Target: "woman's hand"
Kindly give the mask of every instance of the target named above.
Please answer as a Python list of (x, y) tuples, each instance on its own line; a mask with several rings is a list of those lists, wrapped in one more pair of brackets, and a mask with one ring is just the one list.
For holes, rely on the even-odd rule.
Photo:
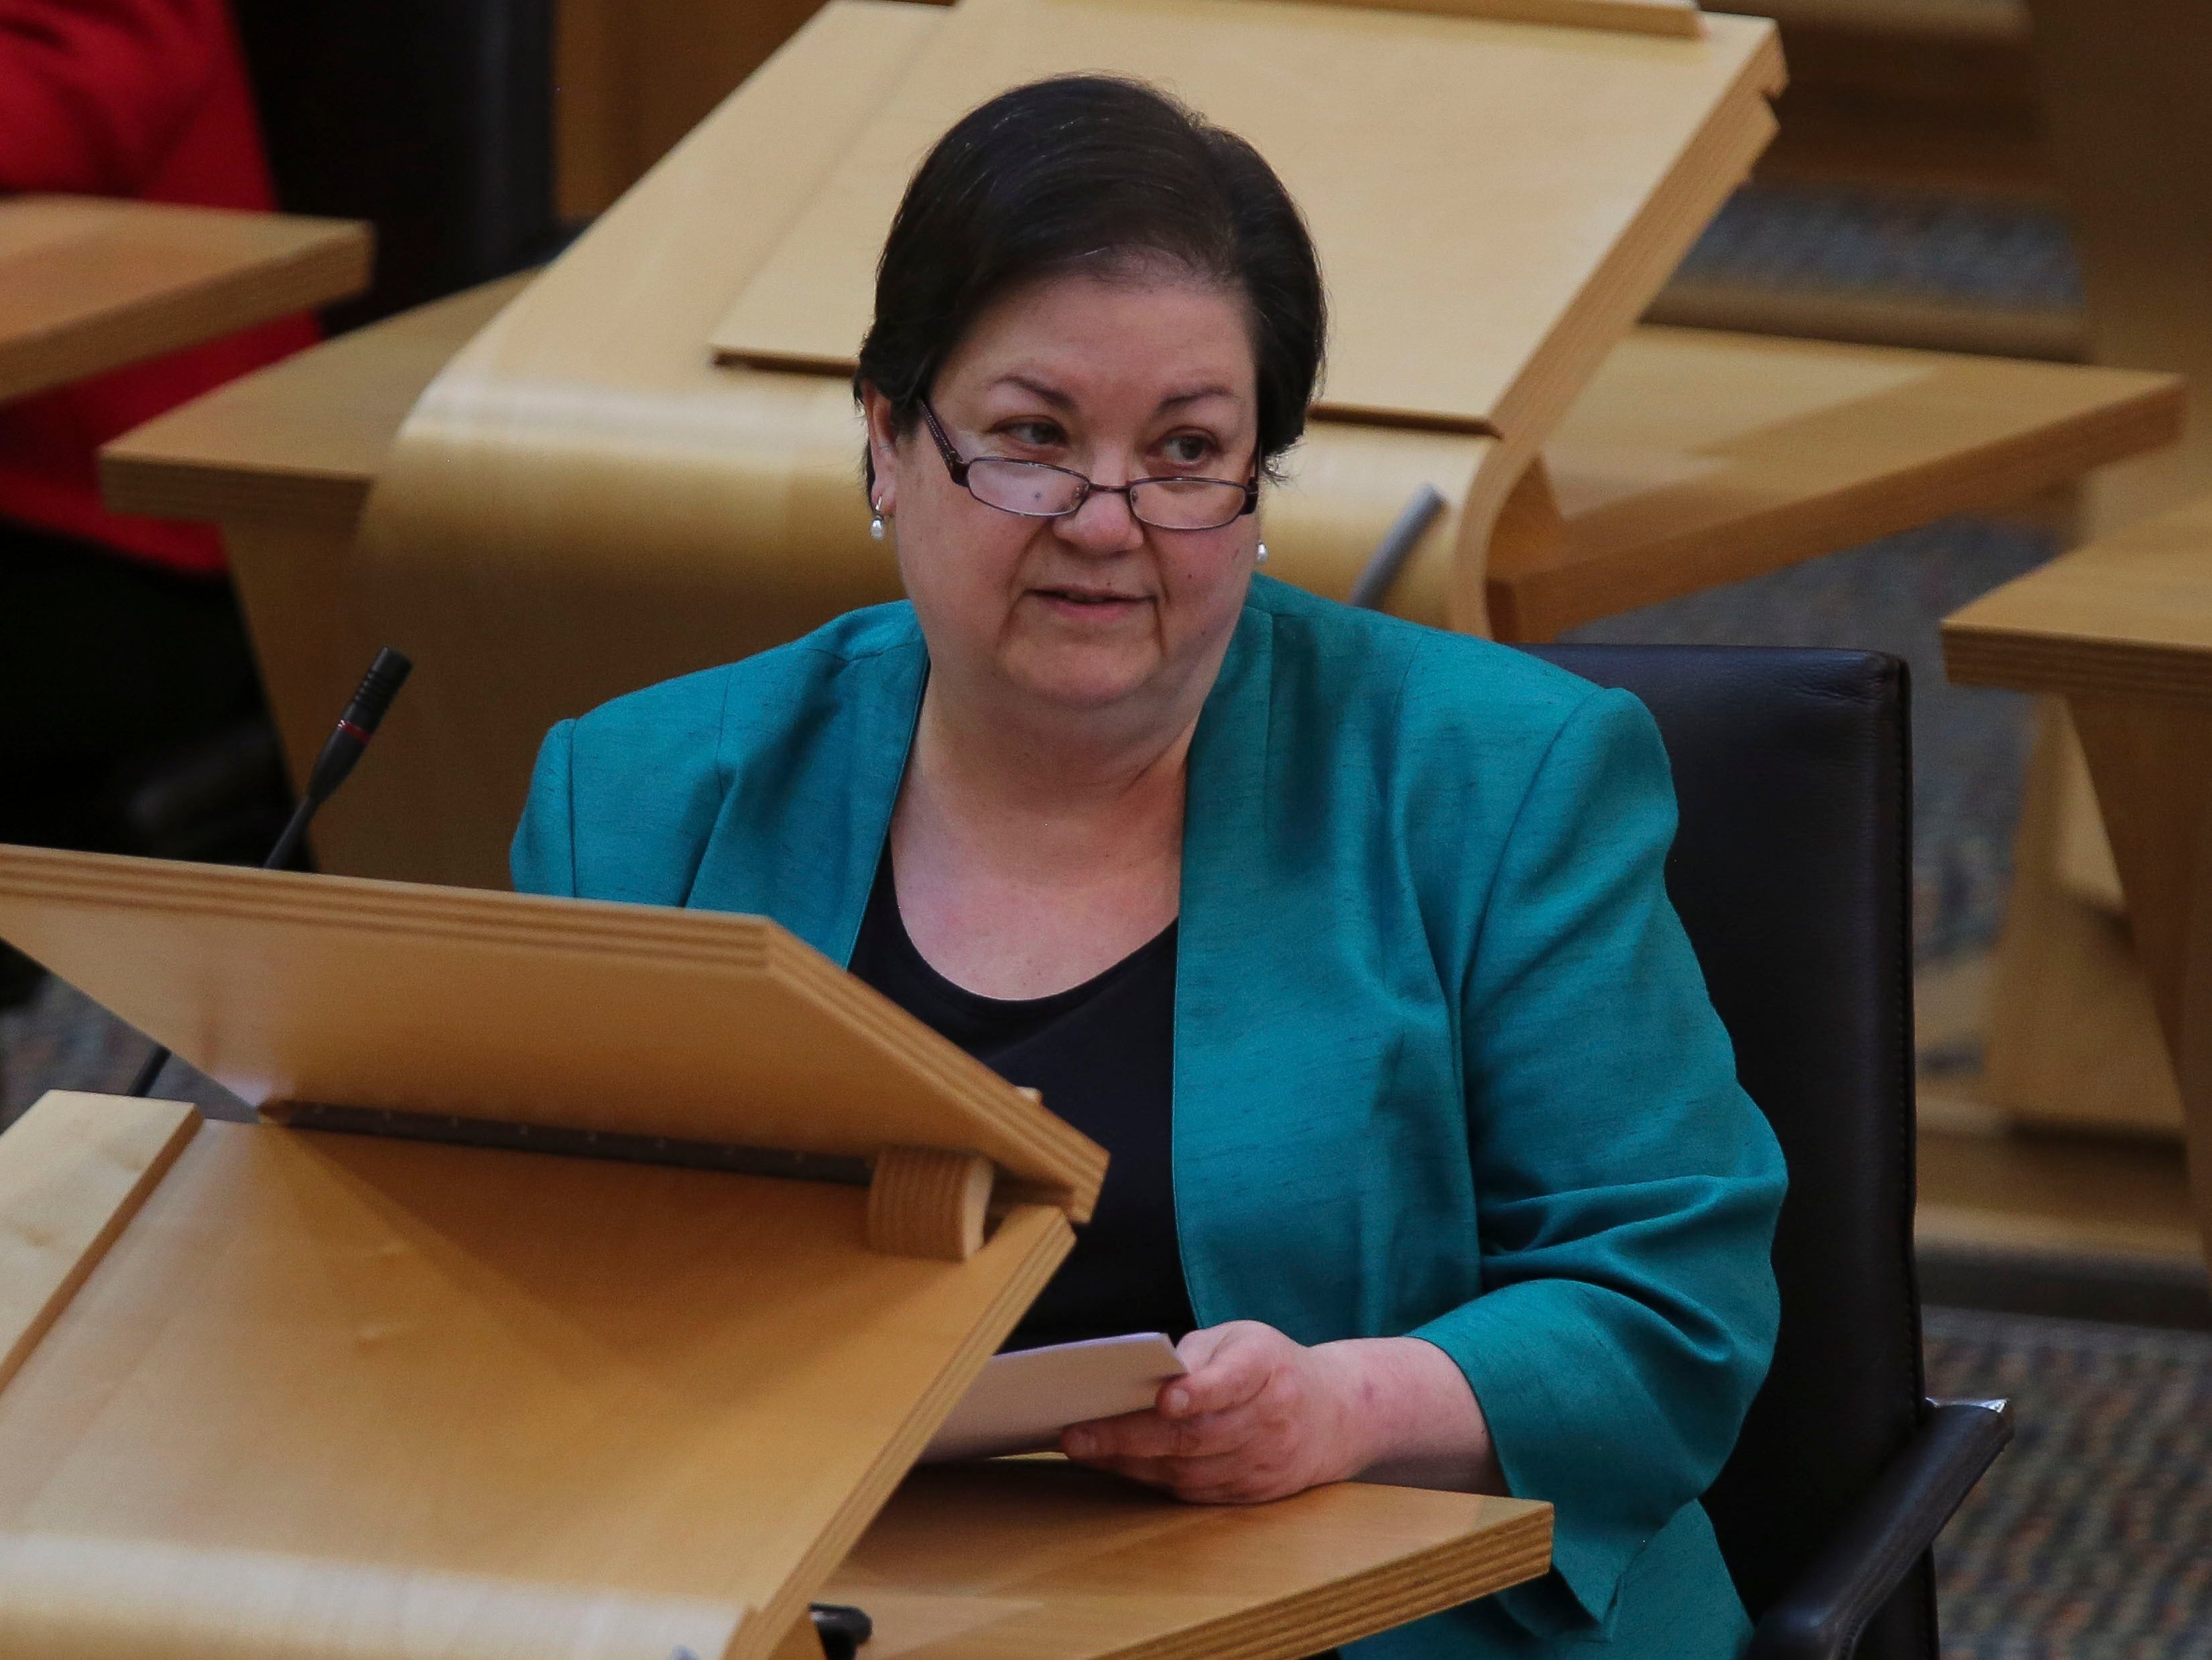
[(1503, 1492), (1482, 1415), (1462, 1373), (1443, 1352), (1418, 1339), (1353, 1340), (1306, 1347), (1264, 1323), (1236, 1322), (1191, 1333), (1177, 1348), (1189, 1372), (1164, 1384), (1152, 1410), (1073, 1426), (1062, 1434), (1061, 1450), (1070, 1459), (1157, 1486), (1188, 1502), (1255, 1504), (1370, 1471), (1415, 1484)]

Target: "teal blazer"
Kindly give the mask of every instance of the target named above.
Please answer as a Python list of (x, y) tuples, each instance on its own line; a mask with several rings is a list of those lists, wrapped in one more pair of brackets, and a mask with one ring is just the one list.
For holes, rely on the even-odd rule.
[[(1738, 1654), (1748, 1628), (1698, 1499), (1728, 1455), (1770, 1358), (1778, 1306), (1768, 1256), (1785, 1171), (1771, 1131), (1735, 1081), (1731, 1049), (1662, 880), (1675, 820), (1667, 756), (1643, 705), (1504, 648), (1337, 605), (1262, 577), (1255, 581), (1189, 751), (1175, 1016), (1173, 1177), (1182, 1256), (1199, 1321), (1265, 1321), (1302, 1342), (1410, 1334), (1433, 1341), (1461, 1365), (1482, 1407), (1512, 1492), (1556, 1505), (1555, 1570), (1544, 1580), (1365, 1641), (1358, 1660), (1563, 1655), (1594, 1640), (1627, 1657)], [(841, 964), (849, 962), (905, 767), (927, 672), (925, 642), (904, 603), (853, 612), (793, 644), (622, 697), (548, 735), (512, 854), (515, 885), (529, 891), (769, 915)]]

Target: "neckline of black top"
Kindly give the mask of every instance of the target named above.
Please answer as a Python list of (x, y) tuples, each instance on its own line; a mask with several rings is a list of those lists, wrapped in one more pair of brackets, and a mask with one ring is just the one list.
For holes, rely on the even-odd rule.
[[(977, 993), (948, 978), (929, 963), (912, 940), (897, 901), (892, 855), (886, 847), (871, 891), (862, 932), (897, 960), (907, 995), (926, 1000), (930, 1006), (926, 1022), (961, 1043), (1004, 1037), (1043, 1025), (1109, 992), (1116, 985), (1175, 952), (1179, 921), (1172, 921), (1152, 939), (1090, 978), (1069, 988), (1036, 998), (1004, 999)], [(947, 1021), (973, 1038), (948, 1031)]]

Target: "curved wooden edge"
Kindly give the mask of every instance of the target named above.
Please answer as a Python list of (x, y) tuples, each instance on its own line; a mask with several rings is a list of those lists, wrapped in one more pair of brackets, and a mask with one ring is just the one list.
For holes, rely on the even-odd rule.
[(994, 1176), (992, 1162), (978, 1154), (912, 1147), (886, 1148), (877, 1157), (866, 1211), (869, 1248), (882, 1254), (966, 1262), (981, 1246)]

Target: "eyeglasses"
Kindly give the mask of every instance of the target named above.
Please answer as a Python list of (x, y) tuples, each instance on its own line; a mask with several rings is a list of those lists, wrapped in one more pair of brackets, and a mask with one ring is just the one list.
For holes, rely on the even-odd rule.
[(1180, 476), (1140, 478), (1121, 486), (1100, 485), (1081, 473), (1051, 465), (988, 455), (964, 460), (951, 444), (929, 404), (923, 402), (921, 410), (953, 482), (988, 506), (1024, 517), (1058, 518), (1076, 513), (1092, 495), (1122, 494), (1134, 520), (1157, 528), (1187, 531), (1215, 530), (1255, 511), (1259, 496), (1256, 473), (1246, 483)]

